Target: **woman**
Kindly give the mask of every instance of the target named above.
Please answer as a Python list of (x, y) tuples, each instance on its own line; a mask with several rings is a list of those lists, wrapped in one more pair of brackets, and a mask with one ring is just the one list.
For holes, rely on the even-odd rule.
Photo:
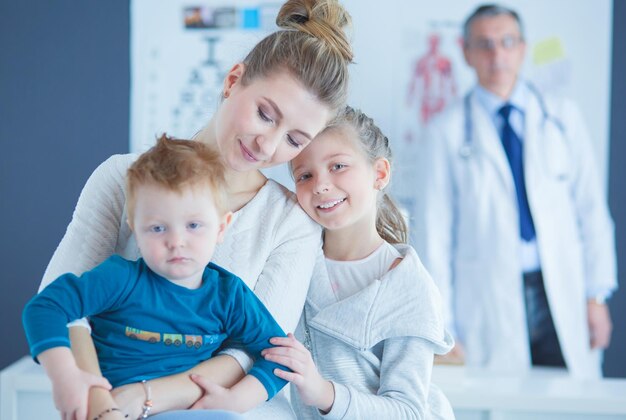
[[(217, 148), (226, 163), (230, 210), (235, 213), (226, 239), (215, 252), (214, 261), (242, 278), (264, 303), (285, 331), (294, 331), (304, 302), (316, 255), (320, 250), (320, 230), (298, 206), (294, 197), (287, 189), (263, 176), (259, 169), (290, 161), (319, 133), (344, 105), (347, 91), (348, 65), (352, 59), (351, 49), (342, 29), (349, 21), (349, 16), (335, 0), (290, 0), (278, 11), (277, 24), (282, 29), (261, 40), (242, 62), (234, 66), (225, 78), (222, 103), (205, 128), (198, 134), (197, 139)], [(64, 272), (83, 273), (116, 252), (129, 260), (140, 256), (126, 222), (124, 177), (136, 155), (117, 155), (107, 160), (94, 172), (83, 189), (70, 224), (46, 271), (41, 288)], [(143, 384), (131, 384), (110, 393), (102, 388), (91, 387), (89, 403), (89, 419), (106, 411), (104, 418), (124, 418), (120, 411), (107, 409), (119, 406), (131, 419), (139, 416), (147, 399), (153, 400), (151, 414), (177, 409), (186, 409), (194, 403), (200, 408), (210, 405), (210, 399), (202, 398), (204, 389), (215, 384), (228, 387), (242, 377), (251, 360), (238, 350), (226, 350), (224, 354), (201, 364), (189, 372), (150, 381), (150, 399)], [(80, 367), (91, 372), (100, 373), (88, 329), (76, 325), (71, 330), (72, 347)], [(285, 398), (277, 397), (249, 415), (255, 417), (289, 418), (293, 415)], [(203, 388), (190, 381), (190, 373), (202, 375)], [(176, 418), (192, 413), (176, 413)]]

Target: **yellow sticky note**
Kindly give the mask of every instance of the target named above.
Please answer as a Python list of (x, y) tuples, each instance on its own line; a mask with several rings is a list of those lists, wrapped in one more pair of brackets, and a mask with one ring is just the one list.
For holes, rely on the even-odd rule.
[(533, 63), (538, 66), (542, 65), (565, 58), (565, 53), (560, 37), (553, 37), (540, 41), (535, 44), (533, 51)]

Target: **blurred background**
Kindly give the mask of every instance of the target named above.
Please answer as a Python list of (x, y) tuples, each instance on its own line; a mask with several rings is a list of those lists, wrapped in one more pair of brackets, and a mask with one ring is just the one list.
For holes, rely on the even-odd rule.
[[(194, 11), (177, 1), (80, 1), (60, 0), (53, 2), (0, 0), (0, 209), (3, 228), (0, 235), (0, 327), (6, 343), (0, 347), (0, 369), (29, 353), (21, 324), (21, 309), (36, 291), (50, 257), (64, 233), (82, 186), (96, 166), (112, 154), (145, 150), (158, 132), (166, 131), (178, 136), (190, 136), (215, 108), (221, 77), (251, 43), (272, 27), (266, 23), (281, 2), (273, 2), (246, 16), (244, 32), (232, 29), (229, 12), (222, 10), (217, 24), (202, 18), (202, 10)], [(626, 158), (626, 29), (617, 23), (626, 20), (625, 0), (590, 2), (586, 0), (544, 2), (527, 0), (506, 2), (519, 11), (526, 24), (529, 48), (525, 71), (537, 84), (574, 98), (582, 109), (594, 140), (594, 157), (602, 170), (615, 223), (619, 268), (626, 267), (626, 166), (621, 164)], [(353, 67), (351, 103), (366, 110), (390, 136), (396, 155), (407, 158), (399, 161), (396, 179), (410, 179), (411, 146), (437, 109), (422, 109), (419, 104), (424, 85), (418, 62), (429, 55), (438, 55), (451, 69), (439, 86), (439, 94), (445, 104), (462, 94), (473, 82), (458, 49), (459, 24), (479, 1), (446, 0), (435, 5), (425, 1), (394, 0), (376, 7), (354, 0), (343, 1), (354, 19), (353, 37), (356, 63)], [(626, 286), (621, 278), (622, 287), (609, 302), (614, 324), (613, 342), (605, 355), (605, 376), (626, 378)], [(402, 203), (415, 198), (407, 183), (396, 182), (396, 194)], [(280, 168), (269, 174), (288, 184), (290, 180)], [(170, 37), (162, 22), (169, 19), (174, 26)], [(243, 8), (256, 2), (221, 2)]]

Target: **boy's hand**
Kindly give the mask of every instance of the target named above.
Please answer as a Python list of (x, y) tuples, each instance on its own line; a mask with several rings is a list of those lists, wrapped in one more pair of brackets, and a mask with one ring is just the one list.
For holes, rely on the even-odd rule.
[(319, 373), (312, 359), (310, 352), (294, 337), (290, 332), (287, 337), (275, 337), (270, 339), (270, 343), (279, 347), (275, 347), (264, 349), (261, 353), (265, 359), (285, 366), (294, 372), (290, 372), (280, 369), (275, 369), (274, 374), (279, 377), (292, 383), (296, 386), (301, 398), (305, 404), (314, 406), (324, 412), (330, 411), (334, 402), (334, 388), (331, 382), (324, 379)]
[(76, 364), (69, 348), (61, 347), (57, 347), (45, 351), (40, 354), (38, 358), (45, 369), (52, 383), (54, 401), (56, 408), (61, 412), (61, 418), (66, 419), (85, 420), (87, 416), (88, 400), (89, 391), (91, 387), (101, 387), (107, 390), (111, 389), (110, 383), (103, 377), (80, 370)]

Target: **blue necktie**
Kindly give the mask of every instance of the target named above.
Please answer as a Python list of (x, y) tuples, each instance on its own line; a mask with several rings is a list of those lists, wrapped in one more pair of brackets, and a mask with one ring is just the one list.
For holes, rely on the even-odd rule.
[(529, 241), (535, 238), (535, 230), (528, 202), (524, 179), (522, 142), (513, 129), (510, 123), (509, 119), (513, 106), (509, 104), (505, 104), (499, 111), (503, 119), (503, 124), (501, 136), (502, 141), (512, 173), (516, 190), (519, 212), (520, 232), (521, 236), (525, 241)]

